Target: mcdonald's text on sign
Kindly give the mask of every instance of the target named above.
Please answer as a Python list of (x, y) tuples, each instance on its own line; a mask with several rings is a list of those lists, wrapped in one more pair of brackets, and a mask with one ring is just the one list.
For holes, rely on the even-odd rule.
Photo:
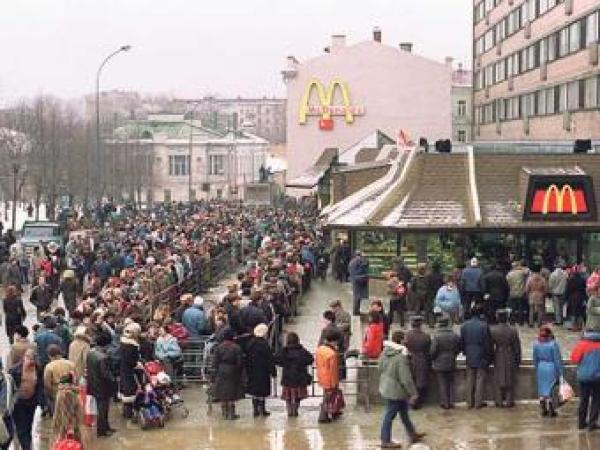
[(544, 188), (539, 188), (535, 190), (530, 212), (536, 214), (548, 215), (549, 214), (568, 214), (572, 215), (585, 214), (589, 212), (584, 189), (565, 184), (559, 187), (556, 183)]
[[(353, 123), (355, 116), (359, 116), (365, 114), (365, 108), (361, 106), (352, 105), (348, 88), (346, 84), (335, 78), (326, 88), (320, 81), (315, 79), (310, 82), (307, 87), (301, 102), (299, 112), (299, 124), (306, 124), (308, 116), (320, 116), (318, 124), (321, 130), (333, 130), (333, 117), (338, 116), (343, 116), (346, 123), (349, 124)], [(341, 104), (333, 104), (334, 100), (341, 100)], [(317, 95), (313, 100), (313, 92)], [(340, 97), (335, 97), (337, 92)], [(315, 99), (318, 103), (314, 103)]]

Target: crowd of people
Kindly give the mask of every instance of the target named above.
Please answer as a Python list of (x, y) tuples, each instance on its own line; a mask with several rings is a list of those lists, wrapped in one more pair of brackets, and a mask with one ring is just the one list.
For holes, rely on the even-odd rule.
[[(134, 403), (146, 362), (158, 361), (175, 380), (183, 376), (183, 351), (187, 341), (205, 337), (212, 345), (211, 373), (215, 399), (221, 403), (225, 419), (236, 419), (235, 402), (247, 394), (252, 396), (255, 416), (268, 415), (264, 399), (270, 395), (271, 377), (277, 364), (284, 368), (284, 393), (290, 415), (297, 414), (299, 401), (305, 396), (309, 374), (299, 373), (297, 364), (311, 365), (312, 357), (290, 333), (283, 349), (266, 340), (272, 328), (292, 315), (292, 298), (307, 289), (322, 243), (313, 211), (296, 208), (277, 210), (219, 201), (167, 206), (113, 216), (107, 215), (93, 228), (81, 218), (74, 217), (69, 221), (70, 237), (63, 250), (51, 242), (42, 242), (27, 255), (12, 241), (9, 256), (0, 269), (4, 290), (5, 329), (11, 345), (0, 387), (0, 399), (10, 397), (2, 411), (7, 435), (0, 448), (7, 448), (16, 435), (23, 450), (31, 449), (33, 417), (38, 406), (52, 419), (51, 445), (66, 439), (83, 441), (84, 414), (93, 398), (97, 437), (111, 436), (115, 431), (108, 420), (112, 401), (120, 401), (124, 418), (135, 418)], [(217, 265), (226, 262), (228, 271), (241, 266), (237, 283), (230, 283), (226, 297), (209, 309), (200, 294), (222, 272)], [(26, 327), (25, 294), (37, 310), (35, 326)], [(23, 271), (21, 261), (28, 260), (28, 271)]]

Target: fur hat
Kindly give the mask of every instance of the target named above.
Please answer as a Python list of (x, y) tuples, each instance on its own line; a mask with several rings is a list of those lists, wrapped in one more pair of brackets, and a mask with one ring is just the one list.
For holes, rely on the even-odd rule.
[(268, 326), (263, 323), (261, 323), (254, 328), (254, 336), (261, 338), (263, 338), (267, 335), (268, 331)]

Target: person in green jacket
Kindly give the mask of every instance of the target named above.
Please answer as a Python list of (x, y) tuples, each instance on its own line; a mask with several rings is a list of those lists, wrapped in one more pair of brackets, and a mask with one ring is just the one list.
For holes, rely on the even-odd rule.
[(401, 445), (391, 440), (391, 431), (394, 418), (398, 413), (412, 444), (424, 439), (425, 433), (417, 433), (409, 416), (409, 405), (417, 401), (417, 391), (411, 373), (408, 358), (408, 350), (403, 344), (405, 336), (402, 331), (395, 331), (392, 336), (392, 341), (384, 341), (384, 349), (378, 360), (378, 371), (380, 376), (379, 391), (386, 403), (386, 408), (381, 427), (381, 448), (401, 448)]

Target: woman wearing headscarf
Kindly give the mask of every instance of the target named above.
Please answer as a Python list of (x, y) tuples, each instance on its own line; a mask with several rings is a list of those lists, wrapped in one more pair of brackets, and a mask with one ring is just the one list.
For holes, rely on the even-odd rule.
[(227, 420), (234, 420), (239, 418), (235, 411), (235, 402), (243, 397), (242, 375), (244, 359), (241, 347), (234, 341), (235, 333), (231, 328), (227, 327), (223, 330), (222, 337), (222, 342), (217, 345), (214, 352), (213, 366), (214, 380), (214, 396), (221, 404), (223, 418)]
[(6, 332), (10, 343), (12, 346), (14, 339), (14, 335), (17, 329), (21, 327), (26, 317), (26, 313), (20, 293), (16, 287), (11, 285), (6, 288), (6, 295), (3, 304), (3, 308), (5, 316), (5, 322)]
[(74, 338), (69, 346), (68, 353), (68, 358), (75, 366), (75, 378), (77, 382), (85, 375), (85, 370), (87, 362), (87, 356), (90, 349), (91, 337), (88, 328), (82, 325), (77, 327), (74, 333)]
[(13, 414), (13, 418), (19, 442), (21, 446), (22, 450), (30, 450), (32, 447), (32, 428), (34, 419), (35, 411), (38, 406), (43, 406), (44, 394), (43, 376), (36, 362), (34, 349), (29, 349), (25, 351), (22, 361), (21, 361), (10, 369), (10, 373), (15, 383), (15, 387), (17, 391)]
[(277, 353), (274, 359), (275, 363), (283, 368), (281, 382), (283, 388), (281, 398), (286, 401), (287, 412), (289, 417), (297, 417), (300, 401), (308, 397), (307, 387), (312, 383), (312, 378), (309, 374), (307, 368), (313, 363), (314, 359), (310, 352), (300, 344), (299, 338), (297, 334), (293, 332), (288, 332), (286, 339), (286, 346)]
[(123, 417), (128, 418), (133, 418), (133, 404), (138, 386), (138, 381), (135, 370), (141, 368), (140, 354), (139, 349), (139, 341), (141, 333), (141, 329), (140, 325), (134, 322), (129, 322), (124, 329), (120, 344), (120, 355), (121, 359), (120, 368), (120, 387), (121, 399), (123, 403)]
[(77, 305), (76, 300), (78, 289), (78, 283), (73, 270), (67, 269), (69, 270), (65, 270), (62, 276), (62, 280), (59, 286), (59, 291), (62, 295), (65, 306), (70, 315), (75, 309)]
[(247, 360), (246, 363), (248, 378), (248, 384), (247, 393), (252, 397), (253, 413), (253, 417), (263, 416), (265, 417), (271, 415), (266, 409), (266, 397), (270, 396), (271, 392), (271, 377), (276, 377), (276, 370), (271, 349), (266, 339), (268, 331), (267, 325), (263, 323), (258, 325), (254, 329), (254, 336), (248, 343), (246, 349)]
[(556, 417), (557, 402), (555, 385), (557, 386), (564, 371), (560, 349), (558, 344), (555, 339), (551, 329), (549, 325), (543, 325), (539, 331), (538, 338), (533, 347), (533, 360), (536, 371), (536, 376), (541, 412), (542, 416)]

